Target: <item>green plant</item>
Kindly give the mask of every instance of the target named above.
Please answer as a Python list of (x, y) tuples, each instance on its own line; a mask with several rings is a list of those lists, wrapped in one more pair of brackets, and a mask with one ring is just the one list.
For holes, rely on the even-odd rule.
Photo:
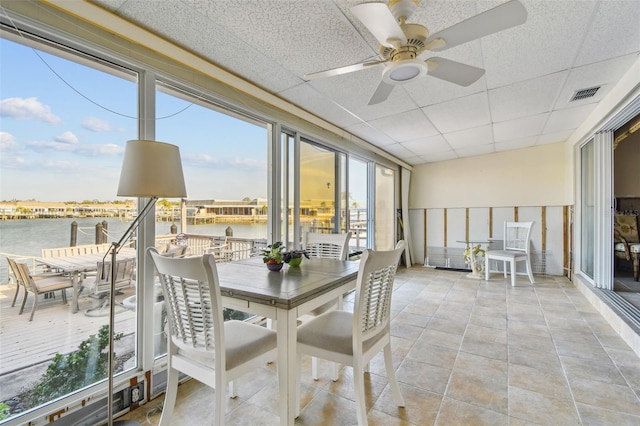
[(0, 420), (3, 420), (9, 417), (10, 412), (10, 408), (7, 404), (3, 402), (4, 403), (0, 403)]
[[(108, 369), (108, 353), (104, 349), (108, 347), (109, 337), (109, 325), (104, 325), (99, 330), (97, 335), (93, 335), (80, 343), (78, 350), (64, 355), (57, 353), (52, 360), (43, 376), (41, 381), (34, 389), (31, 395), (31, 402), (34, 406), (42, 404), (92, 384), (107, 377)], [(114, 336), (115, 341), (122, 338), (124, 334), (120, 333)]]
[(263, 263), (276, 263), (278, 264), (283, 262), (283, 251), (285, 248), (282, 242), (279, 241), (267, 246), (267, 249), (263, 249)]

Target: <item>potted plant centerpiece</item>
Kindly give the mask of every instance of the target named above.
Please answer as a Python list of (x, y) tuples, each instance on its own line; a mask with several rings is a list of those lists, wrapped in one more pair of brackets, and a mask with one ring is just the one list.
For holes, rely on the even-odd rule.
[(282, 242), (279, 241), (267, 246), (267, 248), (263, 250), (263, 261), (267, 266), (269, 270), (274, 271), (278, 271), (282, 269), (283, 263), (283, 251), (285, 247), (283, 246)]
[(279, 271), (285, 262), (291, 267), (296, 267), (300, 265), (303, 256), (309, 259), (309, 256), (306, 250), (300, 250), (284, 251), (285, 249), (283, 243), (278, 241), (266, 247), (268, 248), (263, 251), (263, 261), (271, 271)]
[(283, 253), (283, 261), (291, 267), (295, 267), (299, 266), (302, 261), (303, 256), (309, 259), (309, 254), (304, 250), (294, 250)]

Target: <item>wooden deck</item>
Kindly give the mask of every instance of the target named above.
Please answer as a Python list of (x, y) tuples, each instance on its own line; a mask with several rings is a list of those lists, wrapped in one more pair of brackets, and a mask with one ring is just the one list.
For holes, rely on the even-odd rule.
[[(21, 291), (13, 308), (11, 304), (15, 290), (15, 285), (3, 283), (0, 287), (0, 384), (4, 376), (13, 372), (44, 363), (52, 359), (56, 353), (64, 354), (76, 350), (81, 342), (97, 332), (102, 325), (108, 325), (109, 316), (86, 316), (85, 310), (102, 304), (91, 296), (82, 292), (79, 299), (80, 312), (72, 315), (70, 304), (63, 305), (59, 290), (54, 299), (46, 299), (41, 295), (33, 321), (28, 321), (34, 295), (29, 293), (23, 314), (18, 315), (23, 295)], [(117, 332), (129, 335), (135, 331), (135, 312), (118, 308), (115, 326)], [(135, 288), (125, 289), (124, 294), (116, 296), (116, 303), (135, 293)], [(71, 290), (67, 290), (68, 301), (71, 301)]]

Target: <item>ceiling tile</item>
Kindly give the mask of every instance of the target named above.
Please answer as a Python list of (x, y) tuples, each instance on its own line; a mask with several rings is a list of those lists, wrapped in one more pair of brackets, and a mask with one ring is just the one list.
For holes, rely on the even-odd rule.
[(361, 123), (345, 127), (345, 130), (359, 137), (376, 145), (381, 147), (385, 147), (388, 145), (398, 143), (385, 134), (376, 129), (372, 127), (367, 123)]
[(493, 124), (493, 133), (496, 142), (508, 141), (513, 139), (540, 135), (549, 117), (549, 113), (545, 113), (506, 121)]
[(527, 138), (517, 139), (501, 142), (495, 142), (495, 150), (496, 152), (527, 148), (535, 145), (537, 141), (537, 137), (531, 137)]
[(279, 93), (280, 96), (294, 104), (297, 105), (311, 113), (323, 118), (332, 123), (343, 128), (354, 124), (361, 123), (359, 119), (343, 108), (332, 100), (319, 93), (311, 85), (306, 84), (293, 87)]
[(425, 137), (402, 143), (403, 146), (417, 155), (423, 155), (447, 151), (453, 149), (441, 135), (434, 135), (436, 136)]
[(454, 159), (459, 158), (453, 149), (449, 151), (429, 154), (421, 156), (424, 160), (425, 163), (429, 163), (434, 162), (450, 160)]
[(567, 130), (559, 132), (544, 134), (538, 137), (536, 145), (542, 145), (555, 143), (566, 142), (570, 137), (573, 134), (574, 130)]
[(528, 14), (526, 22), (521, 25), (481, 39), (487, 73), (487, 87), (492, 89), (550, 74), (570, 68), (586, 32), (596, 1), (555, 1), (521, 0)]
[(552, 112), (544, 128), (543, 133), (554, 133), (567, 130), (575, 130), (589, 115), (595, 108), (597, 104), (593, 103), (571, 108), (569, 108)]
[(487, 125), (450, 133), (444, 134), (444, 137), (451, 146), (453, 148), (457, 150), (465, 147), (485, 145), (493, 142), (493, 134), (491, 125)]
[[(603, 99), (632, 65), (638, 57), (636, 53), (593, 64), (577, 67), (572, 69), (559, 95), (555, 104), (555, 109), (569, 108), (581, 105), (597, 102)], [(601, 86), (593, 97), (577, 101), (569, 102), (577, 90)]]
[(489, 103), (491, 110), (491, 115), (494, 123), (521, 117), (538, 114), (551, 111), (553, 105), (557, 95), (566, 76), (566, 72), (563, 72), (544, 76), (531, 80), (514, 84), (496, 89), (489, 90)]
[(369, 124), (383, 132), (398, 142), (402, 142), (426, 136), (430, 136), (438, 134), (438, 132), (426, 117), (421, 109), (414, 110), (405, 112), (370, 121)]
[(489, 107), (485, 93), (479, 93), (462, 98), (423, 108), (426, 115), (441, 133), (447, 133), (468, 128), (476, 127), (490, 123)]
[(492, 153), (494, 152), (494, 144), (490, 142), (490, 144), (471, 146), (461, 148), (455, 150), (456, 154), (461, 158), (466, 157), (470, 157)]
[(588, 31), (585, 35), (585, 39), (576, 60), (574, 65), (582, 65), (629, 54), (638, 51), (640, 40), (640, 0), (618, 0), (614, 1), (600, 1)]

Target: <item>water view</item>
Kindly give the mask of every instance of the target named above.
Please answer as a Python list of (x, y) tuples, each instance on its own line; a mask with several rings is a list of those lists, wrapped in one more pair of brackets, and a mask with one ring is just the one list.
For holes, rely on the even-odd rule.
[[(77, 245), (95, 244), (95, 226), (105, 220), (108, 224), (108, 230), (109, 242), (117, 241), (132, 222), (124, 222), (111, 218), (63, 218), (58, 219), (16, 220), (0, 221), (0, 253), (40, 257), (42, 248), (66, 247), (70, 245), (71, 233), (71, 225), (74, 221), (78, 223)], [(189, 225), (187, 229), (188, 233), (215, 236), (224, 236), (227, 228), (231, 226), (234, 237), (245, 238), (266, 238), (266, 224), (202, 224), (200, 225)], [(173, 223), (165, 222), (157, 222), (156, 231), (158, 235), (169, 234)], [(2, 255), (0, 266), (0, 283), (7, 283), (8, 264)], [(179, 233), (181, 228), (176, 223)]]

